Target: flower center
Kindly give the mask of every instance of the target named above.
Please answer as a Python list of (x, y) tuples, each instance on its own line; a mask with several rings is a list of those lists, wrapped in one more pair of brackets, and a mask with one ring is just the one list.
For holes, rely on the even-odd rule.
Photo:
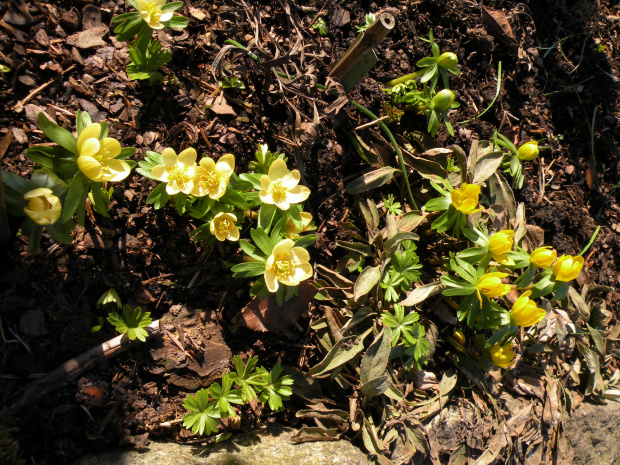
[(220, 219), (218, 223), (219, 234), (224, 234), (228, 233), (231, 228), (231, 224), (229, 220), (227, 219)]
[(286, 187), (282, 185), (282, 181), (277, 181), (272, 184), (272, 196), (275, 203), (280, 203), (286, 200), (287, 192), (287, 191)]
[(149, 14), (152, 21), (159, 21), (160, 17), (162, 14), (162, 9), (157, 5), (153, 2), (151, 1), (146, 4), (146, 10)]
[(38, 197), (41, 201), (44, 207), (44, 209), (45, 211), (53, 209), (52, 208), (52, 206), (48, 199), (45, 196), (41, 195), (42, 196), (38, 196)]
[(274, 265), (277, 277), (279, 281), (286, 280), (291, 276), (294, 269), (293, 265), (290, 261), (286, 260), (280, 260), (276, 261)]
[(207, 186), (210, 190), (218, 187), (219, 185), (219, 180), (218, 176), (216, 172), (210, 171), (212, 172), (204, 173), (200, 176), (200, 183)]
[(169, 183), (174, 186), (182, 186), (186, 184), (191, 180), (191, 176), (188, 174), (186, 169), (181, 167), (175, 166), (169, 166), (166, 168), (169, 174)]

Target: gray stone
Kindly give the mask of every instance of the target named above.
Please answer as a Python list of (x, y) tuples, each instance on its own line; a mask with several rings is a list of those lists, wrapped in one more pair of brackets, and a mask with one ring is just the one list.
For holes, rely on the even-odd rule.
[(612, 401), (605, 405), (597, 405), (589, 403), (583, 403), (576, 410), (572, 416), (565, 416), (564, 423), (564, 430), (569, 444), (574, 450), (573, 465), (609, 465), (620, 463), (620, 406), (620, 402)]
[(280, 425), (258, 428), (252, 432), (235, 435), (224, 443), (205, 446), (193, 444), (186, 445), (169, 442), (151, 442), (144, 453), (134, 450), (115, 451), (95, 456), (84, 457), (73, 465), (166, 465), (170, 464), (197, 465), (363, 465), (371, 465), (366, 455), (346, 440), (323, 442), (293, 443), (291, 437), (297, 431)]

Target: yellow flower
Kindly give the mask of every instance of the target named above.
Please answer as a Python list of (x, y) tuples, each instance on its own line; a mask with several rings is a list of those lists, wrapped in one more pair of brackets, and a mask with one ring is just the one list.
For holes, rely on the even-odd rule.
[(233, 154), (225, 154), (216, 163), (211, 157), (205, 157), (200, 160), (195, 172), (194, 186), (191, 193), (196, 197), (202, 197), (207, 195), (212, 199), (219, 199), (225, 194), (230, 178), (233, 173), (235, 166), (235, 159)]
[(567, 282), (577, 278), (584, 265), (584, 260), (582, 256), (577, 256), (561, 255), (551, 269), (557, 281)]
[(153, 177), (162, 182), (167, 182), (166, 191), (169, 195), (174, 195), (180, 192), (187, 194), (191, 194), (194, 187), (194, 177), (196, 169), (196, 162), (197, 154), (194, 148), (189, 148), (183, 151), (177, 156), (175, 151), (171, 148), (166, 148), (162, 153), (164, 165), (156, 165), (152, 170)]
[(29, 200), (28, 206), (24, 207), (24, 211), (31, 220), (38, 225), (44, 226), (54, 224), (60, 217), (62, 208), (60, 200), (56, 195), (54, 195), (52, 190), (48, 188), (38, 188), (27, 192), (24, 196), (24, 200)]
[(490, 348), (490, 352), (492, 361), (496, 366), (501, 367), (507, 367), (511, 365), (514, 359), (515, 355), (511, 349), (511, 345), (510, 343), (504, 346), (496, 345)]
[(530, 255), (530, 262), (537, 267), (542, 268), (546, 268), (552, 265), (555, 260), (557, 256), (557, 252), (549, 246), (545, 246), (535, 249)]
[(164, 25), (163, 23), (171, 19), (173, 15), (172, 11), (163, 12), (162, 7), (166, 4), (166, 0), (137, 0), (137, 8), (143, 20), (153, 29), (163, 29)]
[(289, 171), (284, 161), (280, 159), (276, 159), (272, 164), (267, 175), (262, 175), (260, 179), (262, 189), (259, 193), (259, 197), (262, 202), (266, 204), (273, 204), (283, 210), (288, 210), (291, 204), (299, 203), (304, 201), (308, 198), (310, 191), (307, 187), (299, 185), (300, 175), (298, 170)]
[(311, 277), (313, 272), (312, 267), (309, 263), (309, 254), (304, 248), (298, 247), (294, 247), (294, 241), (289, 239), (284, 239), (276, 245), (267, 260), (264, 276), (267, 287), (270, 292), (276, 292), (280, 283), (289, 286), (296, 286), (302, 281)]
[(510, 252), (513, 246), (514, 238), (514, 230), (503, 230), (494, 234), (490, 239), (488, 249), (491, 252), (493, 259), (503, 265), (510, 266), (515, 264), (513, 260), (505, 255)]
[(304, 232), (309, 230), (309, 226), (311, 223), (313, 218), (311, 214), (306, 212), (300, 212), (302, 223), (302, 229), (298, 229), (289, 218), (285, 226), (284, 236), (290, 239), (294, 239), (298, 238), (300, 233)]
[(516, 326), (529, 327), (541, 321), (546, 315), (546, 311), (536, 306), (535, 302), (528, 298), (533, 293), (530, 291), (526, 291), (516, 300), (512, 307), (510, 315), (511, 315), (511, 324)]
[(228, 240), (233, 241), (238, 241), (240, 236), (239, 230), (235, 224), (237, 218), (234, 214), (221, 212), (214, 216), (210, 224), (210, 232), (220, 241)]
[(78, 152), (77, 165), (81, 172), (91, 180), (96, 182), (119, 181), (125, 179), (129, 174), (131, 169), (127, 162), (115, 158), (120, 154), (121, 150), (120, 144), (117, 140), (107, 137), (101, 139), (101, 125), (97, 123), (93, 123), (84, 128), (78, 137), (77, 144)]
[(478, 293), (481, 293), (490, 298), (503, 296), (509, 293), (511, 289), (510, 285), (502, 283), (501, 279), (507, 277), (508, 273), (496, 272), (491, 272), (482, 276), (478, 282), (477, 287)]
[(480, 185), (475, 185), (463, 183), (459, 189), (455, 189), (451, 191), (451, 203), (457, 210), (465, 214), (469, 214), (476, 213), (484, 208), (476, 208), (478, 201), (481, 189)]
[(521, 160), (526, 161), (530, 161), (535, 159), (539, 155), (538, 142), (536, 141), (530, 141), (520, 146), (517, 152), (517, 157)]

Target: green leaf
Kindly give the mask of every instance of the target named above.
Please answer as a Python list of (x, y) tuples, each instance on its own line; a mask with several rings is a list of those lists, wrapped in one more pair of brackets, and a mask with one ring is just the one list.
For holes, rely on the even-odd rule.
[(90, 181), (81, 171), (78, 171), (70, 185), (63, 207), (61, 218), (62, 223), (69, 222), (80, 206), (85, 204), (86, 199), (88, 192)]
[(267, 234), (264, 230), (259, 227), (258, 229), (251, 229), (250, 234), (256, 245), (268, 258), (271, 254), (275, 245), (276, 245)]
[(160, 183), (149, 195), (146, 200), (146, 204), (153, 204), (155, 209), (160, 209), (167, 204), (170, 198), (166, 191), (167, 183)]
[(218, 426), (221, 415), (219, 408), (215, 404), (209, 401), (209, 391), (205, 389), (200, 389), (196, 394), (196, 396), (188, 395), (183, 403), (183, 407), (194, 413), (186, 414), (183, 418), (184, 422), (183, 426), (191, 430), (195, 433), (201, 435), (206, 433), (207, 435), (218, 431)]
[(182, 16), (173, 16), (169, 21), (162, 23), (164, 24), (168, 27), (178, 29), (186, 28), (189, 24), (189, 20), (186, 18)]
[(296, 239), (295, 246), (298, 247), (306, 248), (308, 247), (315, 243), (317, 239), (318, 239), (316, 235), (312, 234), (301, 237), (297, 241)]
[(381, 273), (380, 266), (369, 266), (364, 269), (356, 281), (354, 288), (354, 300), (357, 300), (361, 297), (369, 293), (376, 285), (379, 281), (381, 277)]
[(259, 210), (258, 217), (258, 228), (262, 229), (267, 233), (269, 232), (275, 215), (278, 208), (274, 205), (268, 204), (262, 204)]
[[(360, 353), (364, 349), (363, 342), (364, 340), (372, 330), (372, 328), (370, 328), (361, 335), (356, 338), (353, 336), (345, 337), (336, 342), (323, 360), (311, 369), (310, 369), (308, 373), (316, 377), (324, 374), (336, 369), (350, 361)], [(353, 344), (349, 347), (348, 343), (353, 341)]]
[(358, 178), (350, 182), (345, 186), (348, 193), (353, 195), (362, 193), (382, 186), (391, 180), (395, 172), (400, 170), (390, 167), (383, 167), (381, 168), (365, 174)]
[(253, 259), (264, 262), (267, 257), (263, 254), (259, 252), (257, 248), (250, 244), (248, 241), (242, 239), (239, 241), (239, 245), (244, 252)]
[(68, 131), (52, 122), (41, 112), (38, 116), (38, 124), (41, 129), (48, 138), (75, 155), (78, 156), (77, 143), (77, 139)]
[(175, 11), (182, 7), (185, 3), (181, 1), (176, 1), (178, 2), (174, 2), (168, 3), (166, 4), (161, 7), (162, 12), (169, 11)]
[(265, 262), (246, 262), (235, 265), (231, 269), (234, 277), (242, 278), (247, 277), (258, 276), (264, 274), (265, 270)]
[(237, 192), (229, 187), (226, 191), (224, 195), (218, 200), (221, 202), (233, 206), (245, 211), (249, 209), (249, 206), (246, 200)]

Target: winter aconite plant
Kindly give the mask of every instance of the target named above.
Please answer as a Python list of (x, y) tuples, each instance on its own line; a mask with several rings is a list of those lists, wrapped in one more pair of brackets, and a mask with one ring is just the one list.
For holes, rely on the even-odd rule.
[(138, 11), (125, 13), (112, 18), (112, 23), (118, 24), (114, 30), (118, 41), (134, 41), (128, 47), (131, 61), (127, 68), (127, 75), (134, 80), (144, 80), (148, 79), (151, 84), (163, 81), (163, 75), (157, 70), (172, 60), (172, 54), (167, 50), (163, 49), (161, 43), (153, 36), (153, 32), (167, 27), (179, 29), (187, 27), (189, 19), (173, 13), (184, 5), (182, 1), (166, 3), (166, 0), (128, 0), (131, 6)]

